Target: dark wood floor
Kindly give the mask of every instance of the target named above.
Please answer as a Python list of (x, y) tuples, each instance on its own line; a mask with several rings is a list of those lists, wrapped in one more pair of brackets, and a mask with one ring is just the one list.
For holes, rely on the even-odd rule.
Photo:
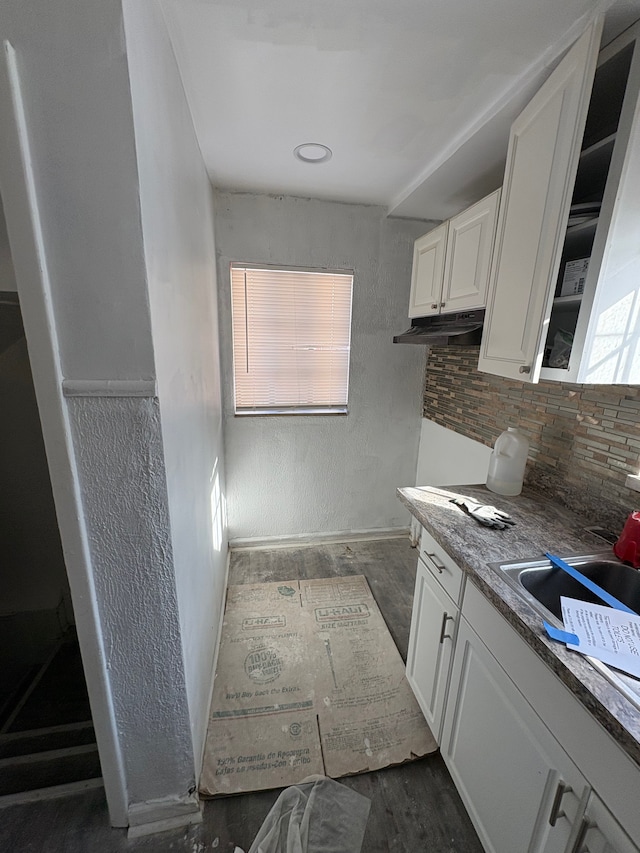
[[(37, 805), (11, 807), (0, 812), (0, 849), (18, 853), (122, 853), (203, 853), (214, 850), (224, 853), (232, 853), (237, 846), (247, 851), (279, 792), (273, 791), (214, 799), (205, 803), (203, 824), (128, 842), (124, 831), (109, 828), (103, 792), (95, 791)], [(371, 800), (371, 811), (362, 851), (373, 853), (483, 853), (480, 844), (439, 753), (398, 767), (339, 780)], [(364, 574), (402, 655), (406, 656), (417, 554), (405, 538), (310, 547), (235, 552), (231, 559), (230, 584)]]

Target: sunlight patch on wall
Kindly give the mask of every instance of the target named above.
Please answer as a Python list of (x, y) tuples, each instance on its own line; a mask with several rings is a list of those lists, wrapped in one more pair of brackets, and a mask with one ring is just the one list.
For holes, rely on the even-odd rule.
[(222, 547), (223, 537), (226, 521), (225, 522), (226, 510), (224, 500), (220, 486), (219, 465), (219, 458), (216, 458), (210, 479), (212, 486), (210, 497), (212, 526), (213, 544), (215, 551), (220, 552)]

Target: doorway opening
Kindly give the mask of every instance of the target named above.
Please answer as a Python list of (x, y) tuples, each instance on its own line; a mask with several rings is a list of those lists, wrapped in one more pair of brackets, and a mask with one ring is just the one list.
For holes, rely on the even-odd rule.
[(57, 793), (60, 786), (101, 785), (100, 765), (77, 637), (69, 587), (18, 296), (17, 292), (1, 290), (8, 277), (7, 260), (3, 255), (0, 286), (0, 403), (4, 417), (0, 418), (0, 547), (2, 570), (0, 574), (0, 806), (34, 797), (33, 791)]

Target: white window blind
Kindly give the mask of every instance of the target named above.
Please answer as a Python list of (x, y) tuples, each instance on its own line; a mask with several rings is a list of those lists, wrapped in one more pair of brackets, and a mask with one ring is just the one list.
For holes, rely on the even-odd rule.
[(353, 278), (352, 273), (258, 268), (233, 264), (231, 268), (235, 402), (235, 414), (342, 413), (347, 412), (352, 290)]

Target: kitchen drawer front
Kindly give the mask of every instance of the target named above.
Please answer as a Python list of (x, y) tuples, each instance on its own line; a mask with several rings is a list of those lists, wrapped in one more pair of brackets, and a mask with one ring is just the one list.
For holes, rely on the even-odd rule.
[(433, 538), (426, 530), (422, 527), (420, 545), (420, 557), (438, 582), (456, 604), (460, 602), (464, 573), (448, 554)]

